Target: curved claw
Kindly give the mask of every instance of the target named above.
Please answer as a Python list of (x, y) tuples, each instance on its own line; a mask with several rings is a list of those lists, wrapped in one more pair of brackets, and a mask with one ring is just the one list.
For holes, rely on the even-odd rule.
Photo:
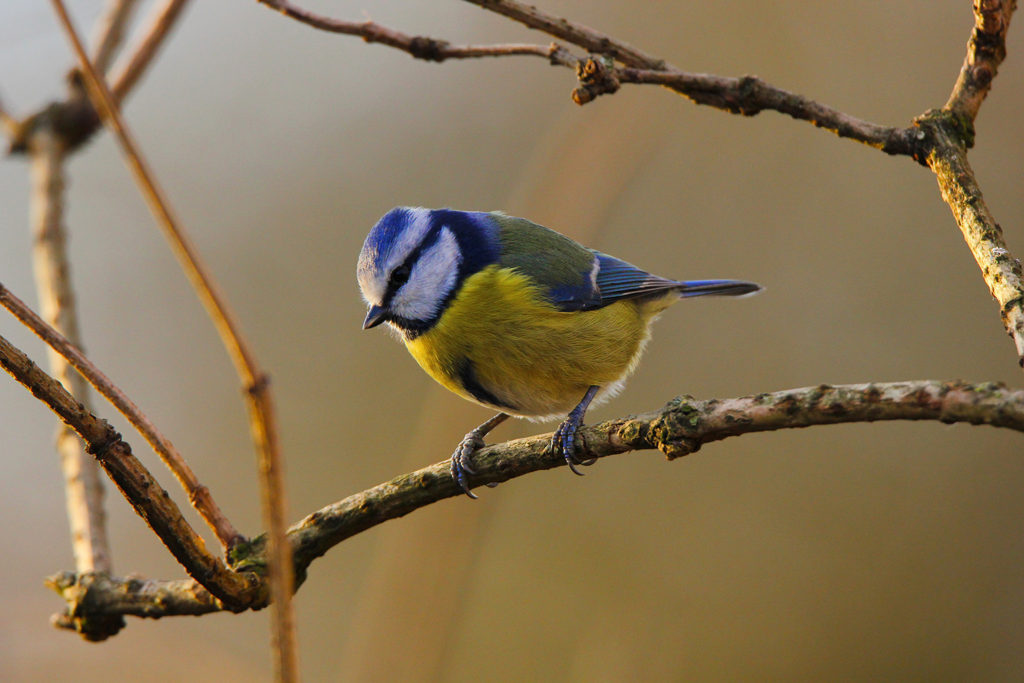
[(575, 439), (578, 429), (582, 426), (585, 413), (588, 406), (600, 388), (596, 385), (589, 388), (580, 402), (554, 432), (550, 443), (552, 451), (556, 452), (561, 451), (570, 469), (574, 474), (583, 475), (575, 466), (589, 466), (596, 462), (596, 457), (582, 462), (577, 458), (575, 452)]
[(576, 475), (583, 476), (584, 472), (578, 471), (577, 466), (589, 466), (596, 462), (596, 458), (589, 459), (584, 461), (577, 458), (575, 452), (575, 438), (578, 430), (582, 425), (582, 416), (577, 416), (570, 414), (568, 418), (560, 424), (554, 433), (551, 440), (551, 447), (554, 452), (561, 452), (570, 470)]
[[(485, 445), (483, 437), (509, 417), (507, 413), (498, 413), (475, 429), (466, 434), (455, 450), (451, 457), (451, 476), (467, 496), (473, 499), (479, 498), (470, 491), (467, 475), (476, 474), (471, 464), (473, 453)], [(495, 487), (498, 483), (488, 482), (487, 487)]]
[(471, 465), (473, 453), (484, 445), (483, 440), (473, 432), (469, 432), (459, 444), (451, 456), (451, 475), (466, 495), (474, 500), (478, 498), (469, 488), (467, 475), (476, 474)]

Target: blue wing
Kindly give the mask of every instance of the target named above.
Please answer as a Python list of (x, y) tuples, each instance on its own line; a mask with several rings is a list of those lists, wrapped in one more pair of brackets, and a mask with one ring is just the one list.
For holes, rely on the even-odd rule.
[(752, 293), (759, 290), (760, 286), (754, 283), (734, 280), (701, 280), (677, 281), (656, 276), (619, 259), (595, 251), (598, 267), (595, 280), (598, 292), (599, 304), (590, 308), (601, 307), (622, 299), (662, 294), (668, 291), (676, 291), (681, 297), (690, 297), (708, 295), (723, 295), (734, 296)]
[(653, 275), (620, 259), (595, 251), (598, 269), (595, 279), (601, 306), (623, 299), (656, 294), (681, 287), (683, 283)]

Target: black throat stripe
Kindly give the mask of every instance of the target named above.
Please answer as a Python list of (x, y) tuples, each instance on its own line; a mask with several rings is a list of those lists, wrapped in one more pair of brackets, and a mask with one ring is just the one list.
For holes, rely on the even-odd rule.
[(484, 387), (480, 383), (476, 376), (473, 364), (468, 358), (462, 358), (456, 368), (456, 373), (463, 387), (477, 400), (500, 409), (516, 411), (516, 407), (500, 400)]

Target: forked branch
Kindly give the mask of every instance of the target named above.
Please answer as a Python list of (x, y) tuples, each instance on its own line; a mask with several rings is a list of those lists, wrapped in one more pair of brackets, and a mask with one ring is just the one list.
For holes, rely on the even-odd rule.
[(203, 540), (189, 525), (172, 499), (133, 454), (130, 447), (110, 425), (87, 410), (55, 380), (40, 369), (24, 354), (0, 336), (0, 366), (41, 400), (85, 441), (88, 452), (94, 456), (139, 515), (144, 519), (188, 573), (231, 609), (243, 608), (253, 603), (261, 587), (252, 575), (233, 572), (208, 551)]

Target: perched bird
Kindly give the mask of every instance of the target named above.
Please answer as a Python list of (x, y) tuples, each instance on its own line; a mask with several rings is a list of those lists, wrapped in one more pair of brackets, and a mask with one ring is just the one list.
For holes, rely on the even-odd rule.
[(420, 366), (440, 384), (462, 397), (501, 412), (466, 435), (451, 457), (452, 476), (467, 495), (475, 498), (468, 485), (473, 452), (484, 445), (483, 436), (511, 415), (546, 420), (568, 414), (555, 432), (550, 446), (561, 453), (574, 473), (581, 464), (574, 451), (575, 437), (590, 403), (615, 396), (637, 364), (649, 335), (649, 325), (662, 311), (681, 297), (751, 294), (761, 288), (755, 283), (731, 280), (676, 281), (655, 276), (621, 260), (587, 248), (551, 229), (501, 213), (400, 207), (390, 211), (370, 230), (360, 253), (357, 269), (358, 284), (369, 308), (363, 324), (364, 330), (386, 322), (396, 331)]

